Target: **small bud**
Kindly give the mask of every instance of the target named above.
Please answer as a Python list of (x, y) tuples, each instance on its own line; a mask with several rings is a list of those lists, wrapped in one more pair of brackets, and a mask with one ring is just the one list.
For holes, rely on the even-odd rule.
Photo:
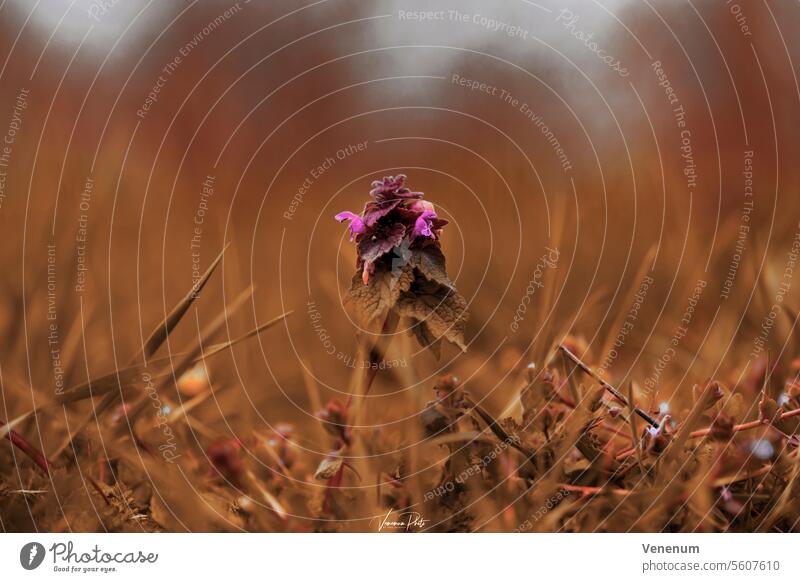
[(759, 403), (759, 417), (762, 422), (768, 422), (772, 424), (780, 414), (780, 410), (776, 401), (768, 396), (764, 393), (762, 393), (762, 397)]
[(241, 450), (241, 443), (237, 440), (230, 440), (218, 441), (211, 444), (206, 451), (214, 469), (222, 478), (237, 486), (241, 483), (241, 477), (244, 468), (244, 464), (240, 454)]
[(461, 385), (459, 378), (451, 374), (447, 374), (439, 377), (434, 385), (435, 394), (438, 400), (450, 406), (456, 406)]

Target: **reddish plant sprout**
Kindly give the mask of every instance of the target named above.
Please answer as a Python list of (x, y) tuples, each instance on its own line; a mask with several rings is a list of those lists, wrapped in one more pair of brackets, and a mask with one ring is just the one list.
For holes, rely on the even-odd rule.
[(325, 431), (335, 437), (333, 448), (320, 462), (314, 474), (314, 479), (326, 481), (322, 504), (322, 511), (327, 514), (336, 513), (333, 495), (335, 490), (341, 486), (345, 467), (351, 467), (346, 462), (346, 457), (351, 441), (352, 427), (348, 426), (349, 416), (349, 403), (343, 405), (337, 398), (330, 399), (323, 409), (317, 412), (316, 416), (320, 421)]
[(781, 417), (783, 410), (778, 405), (776, 401), (771, 398), (765, 393), (763, 393), (758, 405), (759, 415), (759, 419), (764, 422), (771, 424), (777, 424), (777, 422)]
[(437, 400), (452, 408), (456, 408), (460, 407), (461, 401), (461, 394), (459, 390), (461, 383), (458, 377), (452, 374), (448, 374), (438, 378), (434, 386)]
[(242, 477), (244, 470), (244, 465), (241, 455), (241, 444), (238, 440), (232, 439), (212, 443), (207, 450), (207, 454), (213, 466), (214, 474), (229, 482), (235, 486), (240, 486)]
[[(45, 474), (49, 474), (49, 462), (44, 455), (33, 446), (20, 434), (13, 430), (9, 430), (7, 436), (5, 437), (32, 459), (36, 464)], [(2, 426), (6, 423), (0, 422), (0, 426)]]
[(339, 400), (334, 398), (328, 401), (323, 410), (318, 411), (316, 415), (321, 421), (324, 429), (330, 434), (336, 437), (340, 441), (345, 444), (349, 443), (349, 433), (347, 424), (348, 420), (347, 418), (348, 414), (346, 406), (342, 404)]

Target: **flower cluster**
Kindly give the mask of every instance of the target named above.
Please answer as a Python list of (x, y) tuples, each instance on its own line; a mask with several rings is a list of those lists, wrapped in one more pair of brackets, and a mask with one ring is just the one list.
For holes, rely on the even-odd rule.
[(360, 327), (372, 333), (384, 333), (384, 328), (401, 325), (438, 359), (441, 352), (441, 339), (466, 352), (464, 334), (468, 317), (467, 302), (458, 292), (446, 271), (446, 260), (441, 248), (440, 235), (447, 222), (438, 217), (432, 203), (423, 200), (422, 192), (413, 192), (404, 186), (406, 176), (399, 175), (372, 182), (371, 198), (360, 215), (350, 212), (342, 212), (335, 217), (340, 221), (349, 221), (350, 234), (357, 247), (356, 273), (344, 300), (344, 304)]
[(370, 195), (373, 199), (368, 202), (360, 215), (347, 211), (337, 214), (335, 218), (339, 221), (349, 221), (350, 240), (356, 242), (358, 251), (358, 268), (362, 271), (362, 282), (367, 285), (370, 275), (379, 267), (384, 267), (388, 271), (392, 269), (392, 258), (401, 257), (403, 252), (438, 244), (439, 236), (442, 228), (448, 221), (439, 218), (432, 204), (423, 199), (423, 192), (413, 192), (404, 186), (406, 176), (401, 174), (396, 176), (388, 176), (373, 182)]

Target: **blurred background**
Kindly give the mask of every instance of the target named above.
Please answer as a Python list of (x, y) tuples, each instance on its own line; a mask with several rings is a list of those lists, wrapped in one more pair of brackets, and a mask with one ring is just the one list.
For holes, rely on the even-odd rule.
[[(363, 208), (371, 180), (403, 172), (450, 223), (442, 237), (450, 275), (470, 305), (466, 356), (447, 350), (440, 361), (399, 340), (392, 349), (402, 368), (377, 376), (370, 422), (400, 424), (431, 396), (430, 377), (454, 371), (497, 413), (512, 408), (522, 368), (566, 332), (580, 339), (583, 356), (615, 381), (638, 380), (652, 406), (712, 376), (737, 384), (750, 361), (790, 358), (791, 312), (800, 304), (794, 271), (800, 215), (797, 129), (800, 125), (798, 6), (788, 2), (727, 1), (667, 2), (508, 0), (503, 2), (345, 1), (220, 1), (6, 0), (0, 3), (0, 209), (2, 292), (4, 418), (13, 418), (60, 384), (53, 348), (64, 361), (62, 384), (71, 386), (121, 366), (229, 242), (221, 268), (166, 345), (165, 354), (181, 351), (239, 292), (254, 284), (253, 300), (228, 320), (219, 339), (231, 338), (290, 309), (286, 322), (208, 364), (212, 383), (228, 387), (214, 404), (196, 412), (220, 434), (230, 436), (285, 421), (309, 427), (314, 406), (306, 384), (313, 377), (321, 401), (349, 393), (356, 350), (355, 329), (341, 303), (354, 269), (355, 251), (335, 213)], [(540, 267), (548, 247), (559, 252), (555, 266)], [(65, 435), (43, 434), (43, 447)]]

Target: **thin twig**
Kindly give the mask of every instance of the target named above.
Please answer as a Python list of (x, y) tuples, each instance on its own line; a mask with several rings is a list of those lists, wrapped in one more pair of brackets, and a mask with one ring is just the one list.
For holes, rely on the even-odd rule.
[(658, 422), (638, 407), (629, 402), (618, 390), (609, 383), (603, 379), (563, 344), (559, 344), (559, 349), (576, 364), (578, 368), (595, 379), (602, 386), (618, 400), (625, 405), (632, 407), (633, 411), (653, 427), (658, 427)]

